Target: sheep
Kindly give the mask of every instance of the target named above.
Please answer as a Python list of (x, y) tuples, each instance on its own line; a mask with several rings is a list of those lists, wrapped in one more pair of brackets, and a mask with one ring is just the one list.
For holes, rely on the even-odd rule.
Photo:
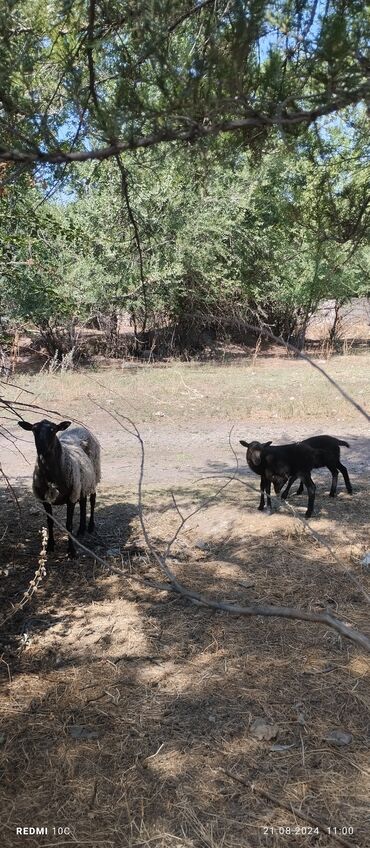
[[(335, 497), (337, 489), (338, 473), (338, 469), (342, 474), (348, 494), (352, 494), (353, 490), (346, 467), (340, 462), (340, 446), (351, 447), (347, 442), (328, 435), (310, 437), (310, 438), (302, 440), (301, 444), (306, 444), (315, 449), (319, 449), (324, 451), (327, 461), (323, 464), (330, 469), (332, 473), (332, 482), (329, 497)], [(301, 494), (303, 490), (302, 480), (297, 491), (297, 495)], [(315, 465), (315, 468), (323, 467), (320, 465)]]
[[(348, 494), (352, 494), (352, 488), (346, 467), (340, 461), (340, 446), (350, 447), (348, 443), (331, 436), (325, 435), (311, 437), (295, 444), (300, 444), (309, 446), (317, 451), (315, 461), (313, 468), (328, 467), (332, 474), (332, 482), (330, 492), (330, 497), (334, 497), (337, 489), (338, 469), (342, 473)], [(250, 468), (257, 474), (262, 475), (261, 454), (260, 455), (261, 448), (267, 448), (273, 443), (270, 441), (264, 443), (254, 442), (248, 443), (242, 440), (241, 444), (248, 448), (247, 453), (247, 461)], [(291, 486), (296, 477), (284, 478), (275, 476), (272, 480), (276, 494), (280, 491), (284, 483), (287, 482), (287, 486), (281, 496), (284, 500), (287, 496)], [(264, 510), (264, 493), (265, 489), (261, 478), (261, 496), (259, 510)], [(271, 509), (270, 487), (266, 488), (267, 498), (267, 505)], [(303, 489), (303, 482), (301, 480), (297, 495), (302, 493)]]
[(249, 443), (243, 440), (240, 440), (240, 444), (247, 448), (246, 459), (251, 470), (261, 477), (260, 489), (261, 493), (260, 501), (258, 509), (262, 511), (265, 505), (265, 500), (264, 493), (266, 489), (268, 509), (272, 509), (270, 493), (271, 487), (271, 481), (273, 483), (276, 494), (280, 490), (283, 484), (287, 481), (288, 477), (278, 478), (276, 477), (266, 483), (263, 477), (263, 466), (261, 462), (261, 450), (270, 446), (273, 442), (269, 441), (260, 444), (258, 441), (253, 441)]
[(247, 461), (251, 468), (261, 476), (261, 497), (258, 509), (264, 510), (264, 491), (267, 495), (267, 504), (271, 509), (271, 500), (270, 496), (271, 482), (273, 482), (276, 493), (280, 492), (286, 480), (288, 480), (288, 489), (282, 493), (281, 497), (285, 499), (293, 481), (298, 478), (305, 483), (308, 493), (308, 504), (306, 514), (306, 518), (310, 517), (313, 512), (316, 487), (311, 478), (312, 468), (326, 466), (326, 459), (325, 452), (319, 449), (314, 449), (308, 445), (300, 443), (278, 446), (271, 446), (271, 442), (262, 444), (257, 442), (248, 443), (241, 439), (240, 443), (247, 448)]
[[(94, 435), (81, 425), (71, 425), (71, 421), (63, 421), (58, 424), (45, 420), (33, 424), (22, 420), (17, 423), (25, 430), (33, 432), (36, 446), (37, 457), (33, 475), (33, 491), (37, 499), (43, 503), (47, 516), (48, 534), (47, 551), (53, 551), (55, 546), (52, 512), (52, 505), (67, 504), (67, 513), (66, 528), (71, 534), (73, 530), (73, 518), (75, 505), (79, 500), (80, 508), (80, 522), (77, 536), (83, 536), (86, 530), (86, 510), (87, 496), (90, 496), (90, 516), (88, 532), (93, 532), (95, 526), (94, 517), (96, 498), (96, 487), (101, 478), (100, 459), (100, 446)], [(68, 555), (73, 558), (77, 555), (72, 538), (68, 536)]]

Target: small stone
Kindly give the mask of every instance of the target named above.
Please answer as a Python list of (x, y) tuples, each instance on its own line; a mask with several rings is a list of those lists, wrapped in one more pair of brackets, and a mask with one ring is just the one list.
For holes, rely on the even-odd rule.
[(98, 732), (89, 727), (81, 725), (73, 725), (68, 728), (68, 730), (72, 738), (77, 739), (89, 740), (98, 738)]
[(345, 746), (351, 743), (353, 739), (353, 737), (351, 733), (339, 730), (332, 730), (322, 737), (324, 741), (326, 741), (330, 744), (339, 747)]
[(253, 722), (250, 729), (253, 736), (261, 741), (264, 740), (269, 741), (277, 736), (278, 732), (278, 726), (275, 724), (270, 724), (266, 722), (264, 718), (256, 718)]
[(362, 560), (361, 559), (361, 564), (366, 567), (369, 567), (370, 565), (370, 552), (367, 552), (364, 556)]
[(116, 547), (112, 547), (107, 550), (107, 556), (115, 557), (120, 555), (121, 551), (119, 546), (114, 546)]
[(201, 550), (207, 550), (209, 546), (207, 542), (204, 540), (199, 540), (195, 542), (195, 547)]

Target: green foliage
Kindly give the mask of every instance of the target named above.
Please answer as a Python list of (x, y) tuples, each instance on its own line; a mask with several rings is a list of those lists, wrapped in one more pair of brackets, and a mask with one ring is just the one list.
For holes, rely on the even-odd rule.
[[(302, 331), (321, 298), (343, 301), (367, 291), (370, 219), (368, 124), (369, 60), (366, 53), (369, 24), (363, 2), (318, 4), (312, 0), (263, 0), (195, 3), (178, 0), (137, 0), (87, 3), (32, 0), (5, 0), (0, 11), (0, 159), (13, 161), (8, 150), (16, 147), (42, 165), (0, 164), (0, 312), (19, 322), (31, 321), (42, 329), (84, 320), (96, 314), (115, 316), (120, 309), (129, 312), (136, 330), (167, 325), (181, 330), (190, 324), (239, 325), (253, 310), (286, 336)], [(120, 142), (135, 149), (143, 137), (150, 148), (126, 151), (119, 170), (116, 160), (44, 168), (54, 151), (82, 154)], [(47, 198), (54, 181), (63, 180), (64, 193)], [(230, 136), (218, 132), (231, 122), (240, 129)]]
[(280, 0), (200, 0), (196, 2), (177, 0), (129, 0), (123, 5), (119, 0), (78, 2), (30, 0), (3, 0), (0, 12), (0, 112), (1, 156), (13, 147), (42, 161), (57, 151), (68, 152), (117, 143), (136, 146), (144, 136), (150, 145), (167, 138), (181, 138), (185, 132), (190, 139), (221, 131), (228, 124), (243, 122), (243, 143), (254, 146), (257, 126), (263, 139), (272, 137), (275, 127), (283, 125), (288, 133), (305, 135), (308, 121), (369, 99), (369, 59), (367, 53), (370, 31), (367, 3), (358, 1), (352, 3)]

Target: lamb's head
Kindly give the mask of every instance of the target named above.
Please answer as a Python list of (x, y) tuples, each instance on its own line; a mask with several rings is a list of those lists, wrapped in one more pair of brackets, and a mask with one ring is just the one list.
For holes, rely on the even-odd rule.
[(57, 432), (67, 429), (71, 423), (70, 421), (63, 421), (57, 424), (45, 419), (43, 420), (32, 424), (26, 421), (19, 421), (18, 424), (22, 429), (33, 432), (36, 446), (37, 454), (44, 457), (48, 455), (53, 449), (55, 442)]
[(250, 468), (257, 473), (261, 473), (259, 471), (261, 463), (261, 456), (263, 449), (268, 447), (272, 444), (271, 440), (265, 443), (261, 443), (257, 441), (253, 441), (249, 443), (243, 440), (239, 440), (241, 445), (247, 448), (246, 456), (247, 462)]

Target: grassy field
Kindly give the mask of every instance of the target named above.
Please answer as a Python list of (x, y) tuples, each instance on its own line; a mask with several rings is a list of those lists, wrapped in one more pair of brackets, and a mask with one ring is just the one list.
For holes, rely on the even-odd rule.
[[(56, 405), (64, 415), (70, 408), (75, 416), (91, 411), (90, 397), (99, 400), (119, 398), (125, 403), (127, 413), (141, 421), (150, 421), (159, 410), (172, 420), (213, 419), (235, 420), (240, 418), (312, 421), (332, 420), (334, 415), (342, 420), (358, 420), (358, 413), (347, 404), (343, 405), (338, 391), (307, 363), (293, 359), (278, 359), (273, 357), (256, 361), (244, 360), (227, 365), (178, 363), (170, 366), (133, 366), (75, 372), (53, 375), (43, 373), (30, 376), (20, 375), (16, 378), (17, 385), (32, 391), (40, 405)], [(320, 365), (370, 412), (370, 355), (336, 357)]]
[[(16, 826), (48, 826), (48, 837), (21, 837), (25, 845), (143, 846), (165, 848), (245, 848), (336, 845), (335, 826), (349, 845), (366, 848), (370, 835), (369, 708), (370, 655), (326, 626), (288, 619), (238, 616), (197, 606), (147, 583), (165, 580), (153, 553), (162, 551), (180, 523), (177, 507), (184, 515), (203, 505), (186, 523), (172, 547), (168, 563), (184, 585), (228, 603), (288, 605), (320, 613), (327, 609), (369, 635), (368, 613), (369, 573), (360, 562), (370, 548), (368, 471), (370, 446), (367, 422), (307, 365), (293, 360), (265, 360), (224, 365), (183, 365), (114, 369), (62, 375), (15, 375), (14, 383), (33, 392), (33, 400), (68, 417), (82, 419), (98, 433), (103, 449), (103, 481), (98, 497), (97, 532), (86, 540), (93, 553), (71, 563), (65, 558), (66, 540), (58, 530), (56, 553), (48, 557), (46, 575), (33, 599), (4, 624), (0, 635), (1, 713), (0, 744), (2, 845), (19, 845)], [(275, 504), (274, 515), (257, 513), (259, 479), (246, 471), (239, 435), (282, 439), (321, 431), (346, 436), (352, 447), (342, 453), (354, 485), (354, 497), (347, 496), (341, 480), (337, 501), (328, 499), (329, 474), (318, 473), (316, 508), (309, 527), (302, 519), (306, 498), (291, 498), (291, 508)], [(42, 516), (35, 508), (29, 485), (35, 448), (29, 436), (17, 444), (25, 458), (5, 442), (1, 458), (20, 501), (20, 516), (6, 488), (0, 498), (1, 615), (10, 613), (31, 581), (39, 559)], [(334, 359), (325, 365), (330, 374), (370, 411), (369, 356)], [(138, 517), (137, 490), (139, 455), (137, 444), (108, 413), (116, 410), (133, 418), (143, 434), (146, 452), (144, 515), (153, 550), (145, 545)], [(236, 464), (229, 443), (229, 429), (234, 425), (231, 441), (240, 465), (236, 479), (219, 491)], [(267, 738), (257, 738), (255, 720), (263, 719)], [(341, 746), (333, 731), (350, 734)]]

